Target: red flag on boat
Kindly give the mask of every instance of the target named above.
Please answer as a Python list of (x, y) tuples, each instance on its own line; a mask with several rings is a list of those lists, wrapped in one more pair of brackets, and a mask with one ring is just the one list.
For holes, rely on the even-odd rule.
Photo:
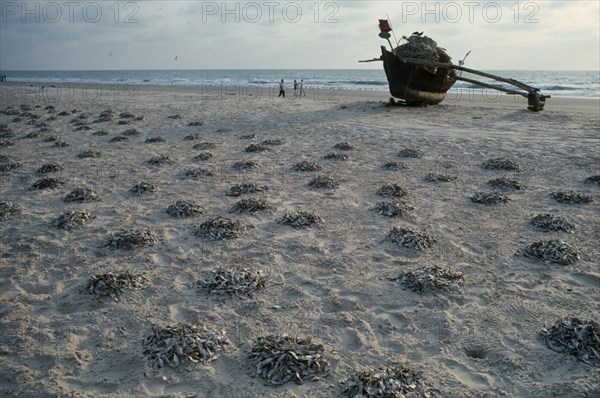
[(381, 32), (388, 32), (392, 30), (392, 29), (389, 24), (388, 20), (385, 20), (379, 19), (379, 27)]

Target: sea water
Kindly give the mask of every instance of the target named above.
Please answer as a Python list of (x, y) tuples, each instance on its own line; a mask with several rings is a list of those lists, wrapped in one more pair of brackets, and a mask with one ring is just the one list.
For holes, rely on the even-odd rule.
[[(278, 90), (279, 81), (283, 79), (287, 89), (291, 89), (294, 80), (304, 80), (305, 89), (339, 90), (344, 89), (388, 92), (388, 83), (383, 69), (303, 69), (273, 70), (263, 69), (255, 70), (231, 69), (229, 70), (130, 70), (68, 71), (3, 71), (9, 82), (34, 83), (43, 83), (47, 84), (60, 83), (127, 85), (140, 85), (218, 87), (247, 87), (261, 89)], [(515, 79), (540, 89), (543, 94), (555, 97), (569, 97), (600, 98), (600, 71), (529, 71), (508, 70), (486, 72), (503, 77)], [(450, 91), (470, 90), (478, 87), (471, 84), (458, 81)], [(474, 75), (467, 75), (477, 80), (498, 84), (504, 87), (512, 87), (506, 84), (488, 80)]]

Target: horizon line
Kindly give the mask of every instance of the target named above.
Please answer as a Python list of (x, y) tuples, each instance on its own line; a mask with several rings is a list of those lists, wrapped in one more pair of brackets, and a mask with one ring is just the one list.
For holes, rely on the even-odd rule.
[[(314, 71), (323, 70), (384, 70), (377, 68), (209, 68), (187, 69), (157, 69), (143, 68), (139, 69), (133, 68), (127, 68), (125, 69), (5, 69), (7, 70), (0, 69), (0, 73), (15, 72), (100, 72), (109, 71), (113, 72), (122, 71), (269, 71), (292, 70), (310, 70)], [(598, 72), (600, 76), (600, 70), (580, 69), (499, 69), (485, 68), (481, 71), (489, 70), (498, 71), (530, 71), (553, 72)]]

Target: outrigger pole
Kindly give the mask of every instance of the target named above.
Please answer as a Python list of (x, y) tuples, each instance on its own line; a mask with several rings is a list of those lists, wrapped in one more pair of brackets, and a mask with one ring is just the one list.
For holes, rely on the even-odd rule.
[(462, 66), (419, 59), (404, 58), (397, 56), (401, 62), (419, 65), (432, 66), (458, 70), (510, 84), (523, 90), (526, 92), (507, 89), (500, 86), (486, 83), (460, 76), (455, 76), (456, 80), (466, 81), (470, 83), (515, 95), (520, 95), (528, 99), (528, 109), (536, 112), (543, 110), (545, 103), (545, 99), (551, 98), (551, 96), (541, 94), (538, 88), (533, 87), (514, 79), (502, 77), (472, 69)]

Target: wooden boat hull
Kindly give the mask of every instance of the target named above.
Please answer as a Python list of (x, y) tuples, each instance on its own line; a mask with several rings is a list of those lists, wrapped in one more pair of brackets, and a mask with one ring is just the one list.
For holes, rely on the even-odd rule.
[(389, 85), (390, 92), (394, 97), (402, 99), (411, 104), (425, 104), (432, 105), (437, 104), (444, 100), (448, 89), (455, 83), (454, 70), (443, 68), (437, 68), (435, 75), (429, 72), (421, 66), (409, 63), (404, 63), (395, 55), (383, 46), (381, 46), (382, 56), (385, 71)]

